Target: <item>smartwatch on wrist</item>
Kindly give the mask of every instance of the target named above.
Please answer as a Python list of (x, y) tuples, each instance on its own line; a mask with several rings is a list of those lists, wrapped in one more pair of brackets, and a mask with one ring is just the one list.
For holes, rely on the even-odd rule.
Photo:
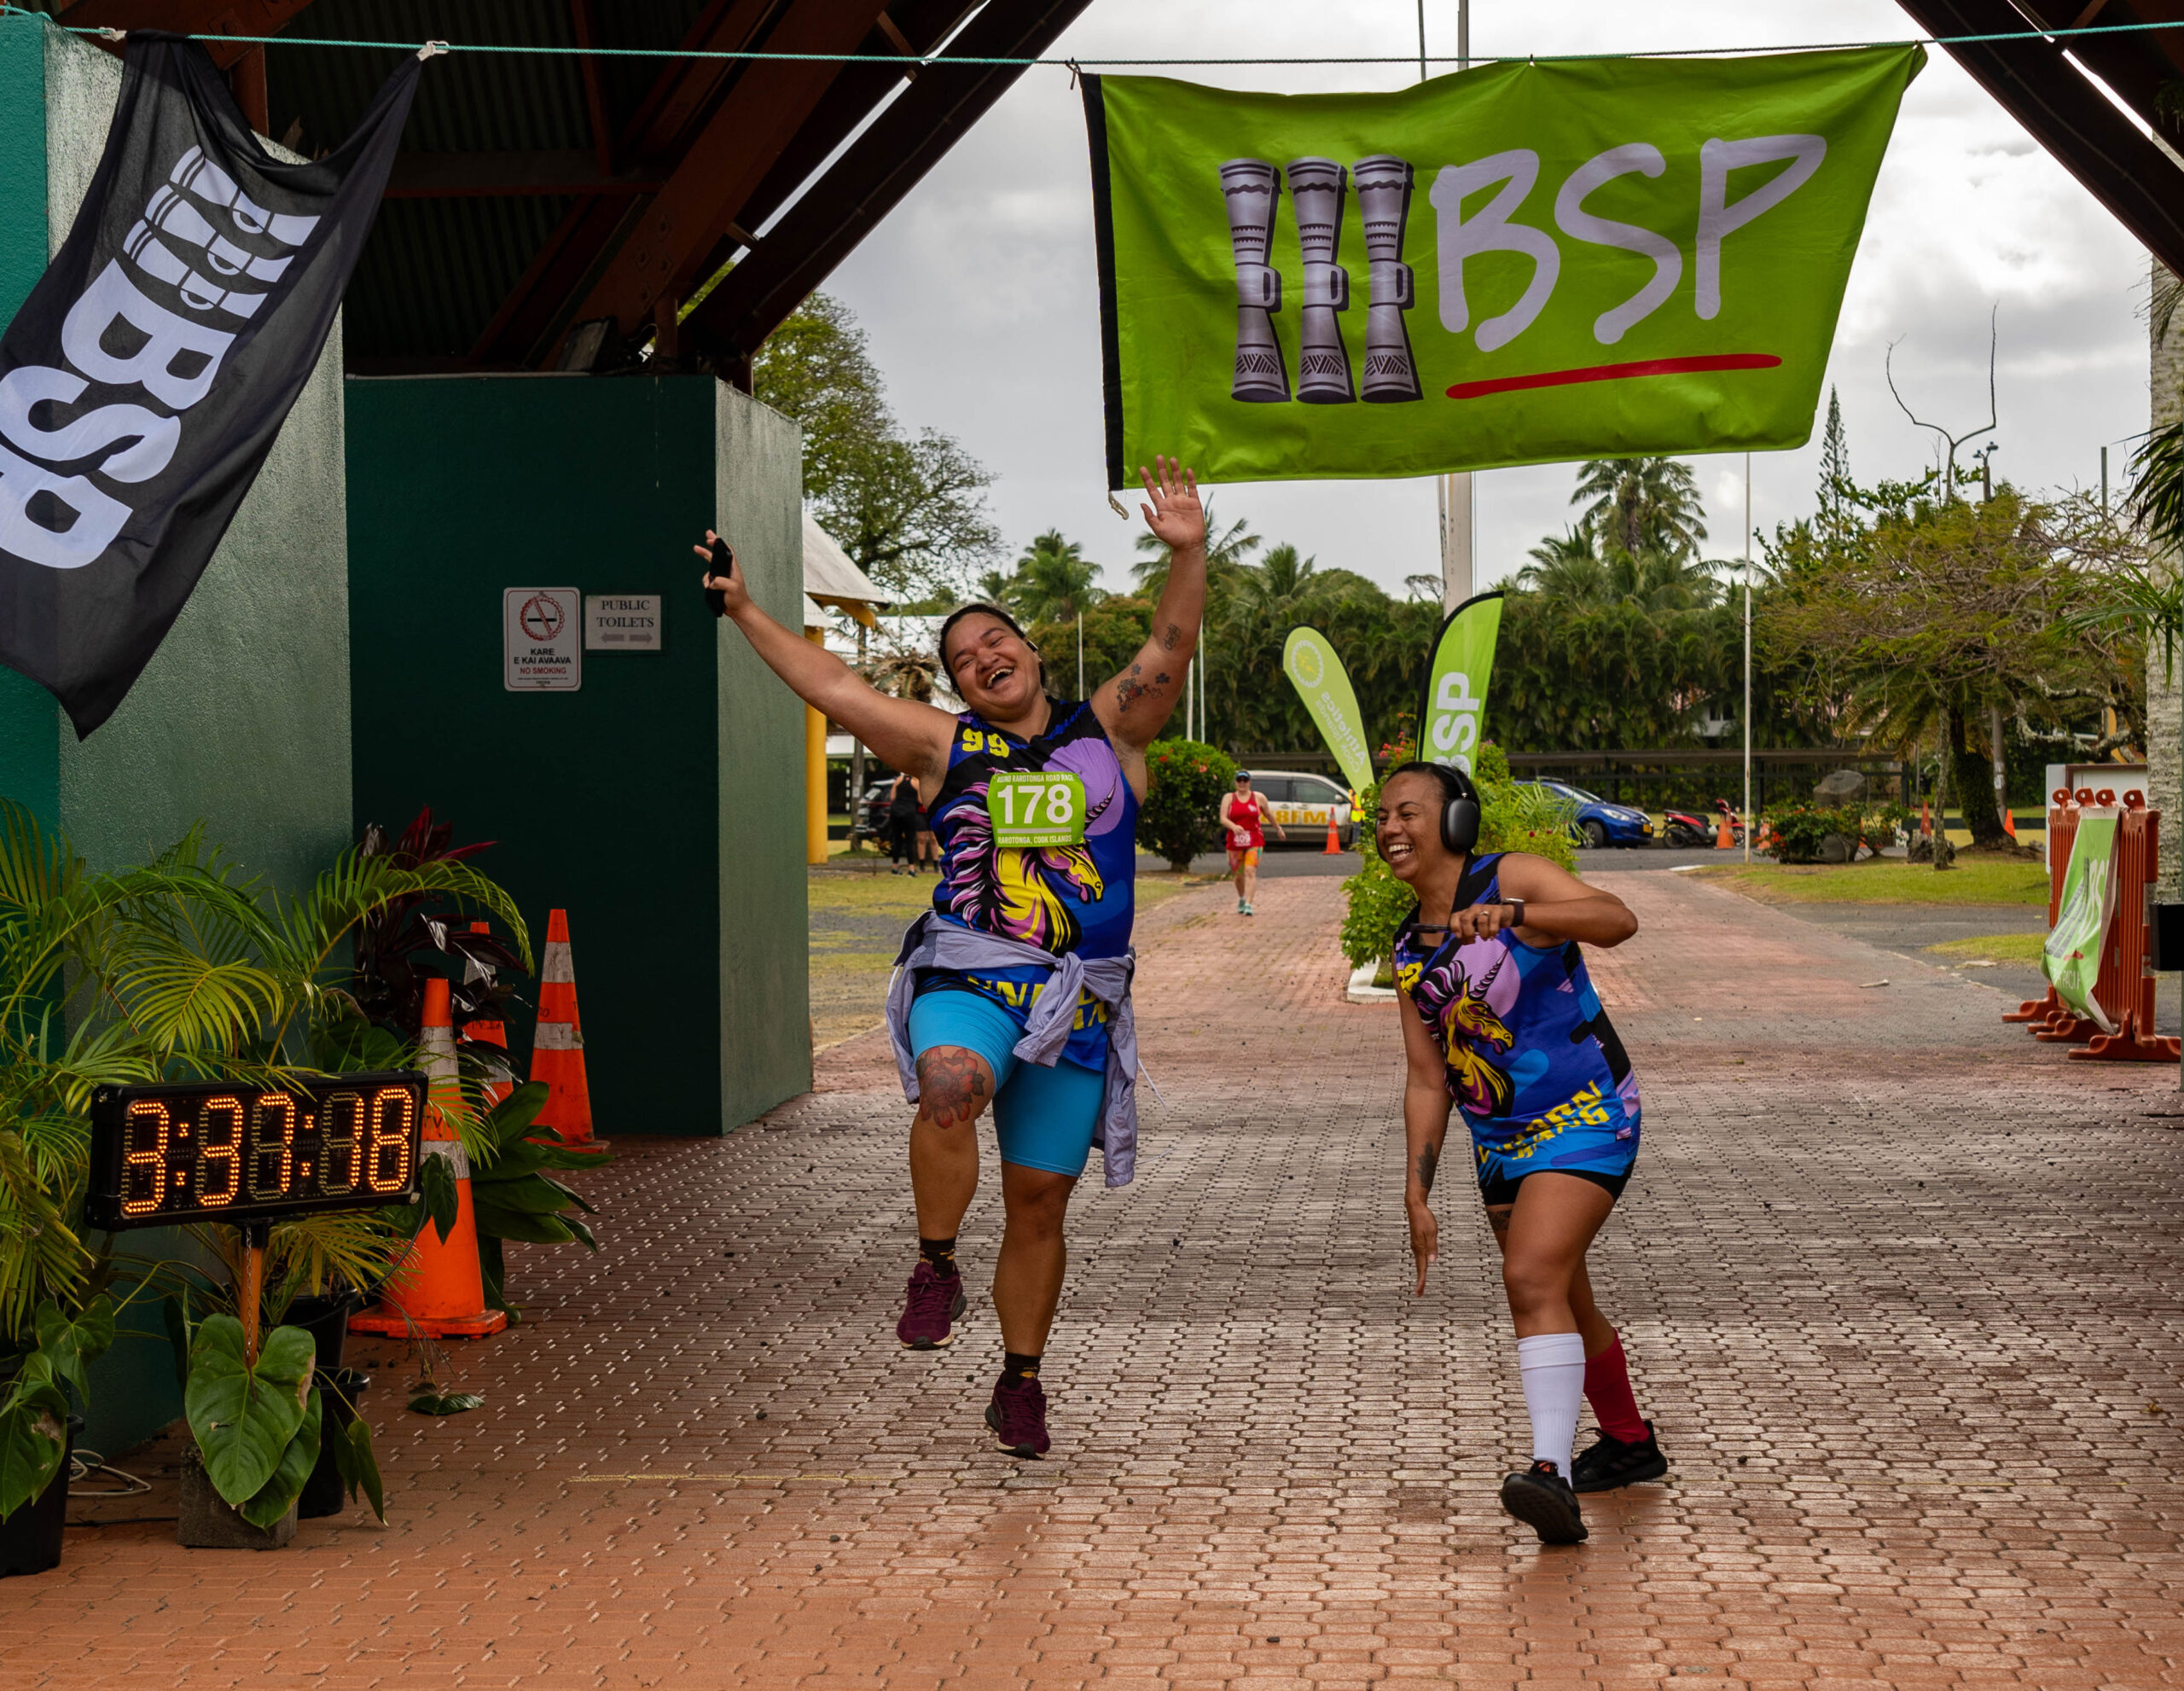
[(1513, 898), (1502, 901), (1505, 907), (1513, 908), (1515, 914), (1514, 921), (1508, 925), (1513, 927), (1520, 927), (1525, 925), (1525, 908), (1524, 900), (1520, 898)]

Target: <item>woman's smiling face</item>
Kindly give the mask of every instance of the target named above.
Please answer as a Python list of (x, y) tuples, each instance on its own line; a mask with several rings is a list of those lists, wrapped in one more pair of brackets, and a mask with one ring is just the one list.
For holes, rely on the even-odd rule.
[(1449, 858), (1449, 853), (1441, 837), (1441, 816), (1446, 800), (1440, 782), (1427, 775), (1413, 773), (1397, 776), (1383, 786), (1380, 794), (1376, 823), (1376, 846), (1381, 856), (1397, 878), (1410, 883), (1428, 867)]
[(950, 628), (943, 659), (952, 686), (968, 707), (980, 716), (1007, 721), (1021, 718), (1032, 711), (1041, 693), (1040, 660), (1031, 643), (995, 615), (972, 612)]

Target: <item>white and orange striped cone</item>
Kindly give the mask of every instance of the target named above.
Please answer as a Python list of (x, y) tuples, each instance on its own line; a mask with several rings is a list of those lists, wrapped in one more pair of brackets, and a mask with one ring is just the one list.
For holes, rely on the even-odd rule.
[(548, 935), (541, 967), (537, 1020), (529, 1078), (547, 1084), (549, 1095), (536, 1119), (537, 1126), (551, 1129), (566, 1144), (589, 1144), (594, 1136), (582, 1035), (566, 911), (556, 908), (549, 912)]
[[(498, 1047), (505, 1057), (508, 1049), (504, 1024), (497, 1020), (476, 1020), (465, 1024), (463, 1036), (471, 1042)], [(485, 1083), (481, 1090), (487, 1108), (496, 1107), (513, 1093), (515, 1088), (512, 1080)], [(490, 925), (483, 921), (473, 921), (469, 931), (476, 935), (490, 933)]]
[(421, 1045), (429, 1087), (421, 1154), (450, 1162), (457, 1192), (457, 1217), (444, 1241), (429, 1219), (386, 1283), (379, 1305), (351, 1319), (350, 1331), (399, 1337), (415, 1332), (433, 1338), (486, 1336), (506, 1328), (507, 1314), (485, 1307), (468, 1155), (445, 1113), (461, 1107), (448, 984), (443, 978), (426, 981)]

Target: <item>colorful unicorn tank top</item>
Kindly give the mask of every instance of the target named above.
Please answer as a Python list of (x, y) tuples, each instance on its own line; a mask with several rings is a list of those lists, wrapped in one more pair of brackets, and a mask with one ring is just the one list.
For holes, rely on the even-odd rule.
[[(1086, 958), (1118, 956), (1129, 950), (1133, 922), (1137, 799), (1125, 779), (1114, 748), (1089, 703), (1057, 700), (1046, 734), (1028, 741), (996, 730), (972, 712), (960, 714), (943, 785), (926, 814), (942, 854), (933, 908), (940, 919), (1039, 947), (1058, 956), (1073, 952)], [(996, 776), (1043, 771), (1073, 774), (1082, 782), (1082, 842), (1023, 847), (996, 844), (989, 796)], [(927, 976), (919, 987), (976, 990), (1024, 1018), (1047, 975), (1035, 968)], [(1107, 1062), (1106, 1010), (1089, 992), (1083, 996), (1065, 1055), (1068, 1061), (1099, 1069)]]
[[(1443, 933), (1437, 945), (1425, 943), (1414, 909), (1398, 931), (1394, 949), (1395, 974), (1444, 1056), (1447, 1084), (1478, 1146), (1524, 1158), (1542, 1152), (1541, 1167), (1555, 1165), (1550, 1142), (1567, 1128), (1606, 1129), (1635, 1148), (1641, 1119), (1639, 1088), (1626, 1053), (1592, 985), (1577, 942), (1542, 949), (1525, 944), (1509, 932), (1467, 942)], [(1474, 859), (1455, 895), (1455, 909), (1498, 900), (1498, 853)], [(1596, 1131), (1576, 1136), (1599, 1143)]]

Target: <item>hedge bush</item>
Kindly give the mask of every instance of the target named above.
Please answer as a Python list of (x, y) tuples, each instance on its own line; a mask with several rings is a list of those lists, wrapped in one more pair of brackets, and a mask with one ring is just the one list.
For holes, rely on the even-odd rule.
[(1175, 870), (1187, 869), (1194, 857), (1211, 850), (1223, 835), (1217, 814), (1221, 798), (1231, 789), (1236, 765), (1226, 753), (1210, 745), (1179, 739), (1154, 741), (1147, 749), (1148, 790), (1137, 817), (1137, 843), (1145, 849), (1165, 858)]

